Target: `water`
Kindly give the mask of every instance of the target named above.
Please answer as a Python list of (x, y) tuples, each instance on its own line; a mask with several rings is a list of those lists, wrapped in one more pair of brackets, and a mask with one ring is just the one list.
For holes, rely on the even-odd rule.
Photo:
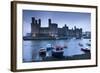
[[(72, 38), (74, 39), (62, 40), (37, 40), (27, 41), (23, 41), (23, 62), (27, 62), (31, 61), (35, 60), (33, 61), (41, 60), (41, 58), (39, 56), (39, 52), (40, 48), (46, 48), (47, 44), (52, 44), (54, 46), (58, 45), (62, 46), (67, 45), (67, 48), (64, 48), (64, 54), (62, 55), (67, 56), (71, 56), (75, 55), (84, 54), (83, 50), (82, 52), (81, 49), (82, 47), (85, 48), (89, 48), (90, 50), (91, 47), (87, 45), (86, 44), (86, 43), (90, 43), (89, 39), (76, 39)], [(79, 47), (79, 43), (83, 44), (83, 46), (80, 46)], [(48, 56), (50, 56), (50, 54), (48, 51)]]

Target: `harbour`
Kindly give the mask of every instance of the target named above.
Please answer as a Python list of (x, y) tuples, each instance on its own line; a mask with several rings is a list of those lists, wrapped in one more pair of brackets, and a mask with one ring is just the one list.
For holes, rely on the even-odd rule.
[[(86, 59), (90, 59), (91, 57), (91, 51), (89, 52), (83, 51), (82, 48), (86, 50), (87, 47), (90, 51), (91, 50), (91, 46), (89, 45), (87, 45), (87, 43), (90, 44), (92, 43), (89, 41), (91, 39), (79, 39), (71, 38), (73, 39), (68, 39), (64, 40), (66, 39), (58, 40), (33, 40), (23, 41), (23, 62), (35, 62), (50, 61), (54, 61), (69, 60), (77, 60)], [(53, 55), (56, 55), (52, 52), (54, 52), (53, 50), (55, 49), (47, 49), (48, 46), (52, 46), (54, 48), (58, 46), (59, 46), (63, 49), (60, 51), (63, 51), (62, 55), (61, 52), (60, 54), (59, 52), (58, 57)], [(39, 55), (39, 53), (41, 49), (44, 49), (45, 53), (45, 55), (43, 56)], [(59, 51), (60, 53), (59, 49), (57, 52)], [(56, 51), (55, 53), (57, 54)]]

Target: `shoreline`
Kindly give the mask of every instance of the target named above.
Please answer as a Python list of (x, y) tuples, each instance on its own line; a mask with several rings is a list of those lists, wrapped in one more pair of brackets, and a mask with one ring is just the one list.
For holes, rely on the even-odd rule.
[(82, 60), (91, 59), (91, 54), (90, 53), (86, 53), (84, 54), (77, 55), (69, 56), (64, 56), (61, 58), (50, 57), (46, 57), (42, 60), (37, 60), (29, 61), (25, 61), (22, 63), (33, 62), (46, 62), (50, 61), (48, 62), (55, 61), (63, 61), (76, 60)]
[(73, 39), (71, 38), (79, 39), (83, 38), (86, 39), (92, 39), (90, 38), (86, 37), (88, 38), (84, 37), (86, 38), (82, 37), (78, 38), (74, 37), (36, 37), (24, 36), (23, 39), (24, 41), (31, 40), (56, 40), (69, 39)]
[[(32, 40), (60, 40), (65, 39), (63, 40), (72, 39), (74, 37), (67, 37), (69, 38), (65, 37), (57, 37), (59, 38), (51, 37), (34, 37), (36, 38), (32, 37), (23, 37), (24, 42), (25, 41)], [(82, 39), (80, 38), (74, 38), (76, 39)], [(91, 38), (86, 38), (89, 39)]]
[(23, 37), (24, 42), (25, 41), (30, 40), (57, 40), (66, 39), (70, 39), (68, 38), (63, 38), (65, 37), (61, 38), (49, 37), (34, 37), (36, 38), (32, 37)]

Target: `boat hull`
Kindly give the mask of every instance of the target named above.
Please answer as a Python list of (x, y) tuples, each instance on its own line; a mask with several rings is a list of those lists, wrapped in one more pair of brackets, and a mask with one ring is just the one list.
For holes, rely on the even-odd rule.
[(83, 48), (80, 50), (86, 53), (90, 53), (90, 50), (88, 49), (83, 49)]
[(63, 51), (59, 52), (52, 51), (52, 56), (58, 58), (62, 58), (63, 56)]

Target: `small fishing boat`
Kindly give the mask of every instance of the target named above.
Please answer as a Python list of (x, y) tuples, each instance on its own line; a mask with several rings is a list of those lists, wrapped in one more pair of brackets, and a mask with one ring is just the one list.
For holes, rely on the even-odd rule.
[(65, 43), (63, 47), (64, 48), (68, 48), (68, 47)]
[(90, 49), (86, 48), (86, 49), (81, 48), (81, 52), (82, 51), (86, 53), (90, 53)]
[(67, 46), (65, 44), (63, 48), (67, 48)]
[(84, 45), (80, 43), (77, 45), (82, 46)]
[(41, 48), (39, 51), (39, 56), (44, 57), (46, 56), (46, 49), (45, 48)]
[(61, 46), (54, 48), (52, 51), (52, 56), (58, 58), (64, 57), (63, 56), (64, 51), (63, 47), (59, 47)]
[(86, 43), (86, 45), (91, 46), (91, 44), (90, 43)]

